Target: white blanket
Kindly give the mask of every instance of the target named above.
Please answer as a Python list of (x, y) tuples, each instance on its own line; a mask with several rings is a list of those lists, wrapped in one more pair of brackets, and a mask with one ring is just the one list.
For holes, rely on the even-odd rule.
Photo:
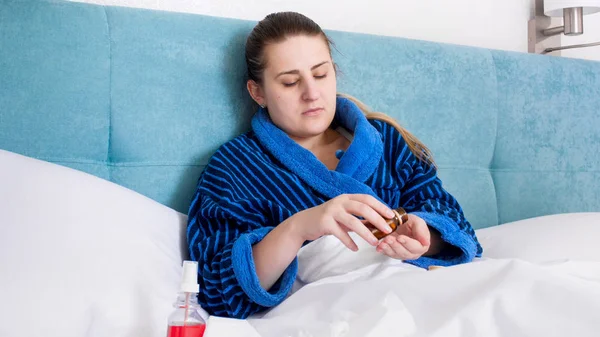
[(445, 336), (598, 336), (600, 332), (600, 262), (563, 260), (533, 263), (518, 259), (480, 259), (468, 264), (428, 271), (394, 260), (382, 257), (364, 244), (358, 254), (350, 252), (332, 238), (323, 238), (303, 248), (299, 255), (299, 278), (297, 290), (282, 304), (263, 315), (254, 317), (246, 321), (235, 321), (227, 319), (210, 318), (206, 337), (221, 336), (328, 336)]

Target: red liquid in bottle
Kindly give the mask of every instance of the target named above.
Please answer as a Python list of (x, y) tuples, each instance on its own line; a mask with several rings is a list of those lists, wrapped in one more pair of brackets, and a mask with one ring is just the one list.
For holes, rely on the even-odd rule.
[(204, 334), (206, 326), (204, 324), (200, 325), (176, 326), (168, 326), (168, 333), (167, 337), (202, 337)]

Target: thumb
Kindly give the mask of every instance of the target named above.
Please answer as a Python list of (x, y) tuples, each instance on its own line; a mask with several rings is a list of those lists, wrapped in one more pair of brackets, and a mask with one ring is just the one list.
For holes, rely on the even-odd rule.
[(410, 224), (414, 235), (414, 239), (420, 242), (424, 247), (429, 247), (431, 242), (430, 237), (431, 237), (429, 228), (425, 221), (419, 218), (415, 219), (411, 219), (408, 221), (413, 220)]

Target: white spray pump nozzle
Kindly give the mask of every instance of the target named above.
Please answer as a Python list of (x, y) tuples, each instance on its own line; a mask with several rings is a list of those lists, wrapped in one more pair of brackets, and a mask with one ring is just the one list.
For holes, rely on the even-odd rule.
[(194, 261), (183, 261), (183, 271), (182, 280), (180, 286), (180, 291), (188, 293), (199, 293), (199, 286), (197, 281), (198, 275), (198, 263)]

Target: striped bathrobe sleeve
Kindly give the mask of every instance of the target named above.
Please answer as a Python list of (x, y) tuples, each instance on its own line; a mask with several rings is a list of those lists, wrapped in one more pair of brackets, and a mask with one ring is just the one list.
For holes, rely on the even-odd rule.
[(458, 202), (449, 192), (445, 190), (434, 166), (420, 160), (412, 153), (404, 139), (396, 129), (386, 124), (387, 131), (393, 135), (395, 155), (395, 166), (394, 171), (399, 182), (402, 187), (400, 203), (406, 211), (422, 218), (429, 226), (434, 228), (441, 234), (441, 238), (447, 243), (446, 249), (434, 256), (424, 257), (406, 262), (425, 268), (434, 265), (448, 266), (472, 261), (476, 257), (480, 257), (482, 253), (482, 248), (478, 241), (472, 226), (465, 217), (462, 209)]
[(252, 255), (252, 245), (258, 242), (274, 228), (264, 225), (268, 222), (251, 200), (241, 198), (232, 183), (233, 179), (221, 175), (215, 170), (208, 167), (200, 178), (197, 190), (190, 207), (187, 230), (187, 238), (190, 258), (198, 262), (198, 278), (200, 289), (198, 296), (199, 303), (210, 315), (243, 319), (253, 314), (281, 303), (290, 291), (297, 273), (297, 260), (293, 261), (280, 278), (268, 291), (262, 288), (257, 276)]

